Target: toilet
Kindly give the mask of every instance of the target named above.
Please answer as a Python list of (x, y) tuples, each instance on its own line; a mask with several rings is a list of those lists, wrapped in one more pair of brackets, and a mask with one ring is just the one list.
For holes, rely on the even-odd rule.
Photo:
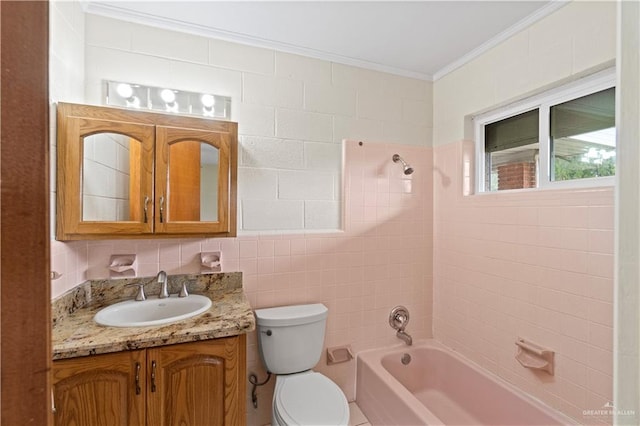
[(308, 304), (259, 309), (255, 311), (257, 326), (260, 355), (268, 371), (276, 375), (276, 380), (272, 408), (272, 425), (285, 426), (302, 425), (306, 426), (317, 425), (330, 425), (335, 426), (348, 425), (349, 417), (349, 408), (347, 400), (341, 389), (331, 379), (311, 369), (319, 362), (322, 353), (328, 308), (322, 304)]

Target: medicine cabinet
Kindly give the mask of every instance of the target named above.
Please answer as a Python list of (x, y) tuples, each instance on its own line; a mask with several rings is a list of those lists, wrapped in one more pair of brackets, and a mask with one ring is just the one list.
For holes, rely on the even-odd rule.
[(237, 123), (115, 108), (63, 103), (57, 105), (57, 203), (56, 238), (62, 240), (173, 237), (228, 237), (236, 235)]

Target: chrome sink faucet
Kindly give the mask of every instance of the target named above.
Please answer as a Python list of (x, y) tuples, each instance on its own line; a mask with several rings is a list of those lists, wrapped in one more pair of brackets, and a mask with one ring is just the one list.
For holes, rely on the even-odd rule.
[(161, 270), (157, 275), (156, 280), (161, 286), (160, 292), (159, 293), (158, 298), (167, 298), (169, 297), (167, 284), (167, 275), (165, 271)]

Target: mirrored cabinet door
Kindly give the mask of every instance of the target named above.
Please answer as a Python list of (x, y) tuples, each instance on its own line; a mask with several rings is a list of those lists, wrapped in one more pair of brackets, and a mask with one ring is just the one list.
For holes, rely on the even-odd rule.
[(180, 233), (229, 232), (229, 191), (230, 135), (224, 132), (206, 131), (198, 129), (156, 126), (156, 221), (155, 225), (157, 233)]
[[(75, 116), (69, 116), (58, 125), (58, 191), (57, 195), (58, 211), (58, 232), (70, 236), (82, 234), (96, 235), (131, 234), (150, 234), (153, 230), (153, 171), (154, 125), (107, 120), (83, 116), (80, 109)], [(64, 104), (58, 113), (66, 114)]]
[(170, 237), (178, 236), (231, 237), (236, 235), (237, 129), (237, 123), (215, 120), (116, 108), (62, 103), (58, 103), (57, 181), (57, 219), (56, 239), (61, 240)]

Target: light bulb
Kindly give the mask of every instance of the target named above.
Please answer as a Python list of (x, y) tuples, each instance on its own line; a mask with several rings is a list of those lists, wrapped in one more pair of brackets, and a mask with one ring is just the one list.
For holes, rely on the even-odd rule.
[(123, 83), (121, 83), (117, 85), (116, 92), (122, 97), (126, 99), (129, 99), (133, 94), (133, 89), (130, 84)]
[(215, 99), (213, 95), (207, 94), (203, 94), (201, 97), (201, 101), (204, 107), (210, 108), (213, 107), (215, 103)]
[(176, 98), (176, 96), (175, 92), (169, 89), (163, 89), (160, 94), (160, 95), (162, 99), (165, 103), (170, 104), (174, 102)]

